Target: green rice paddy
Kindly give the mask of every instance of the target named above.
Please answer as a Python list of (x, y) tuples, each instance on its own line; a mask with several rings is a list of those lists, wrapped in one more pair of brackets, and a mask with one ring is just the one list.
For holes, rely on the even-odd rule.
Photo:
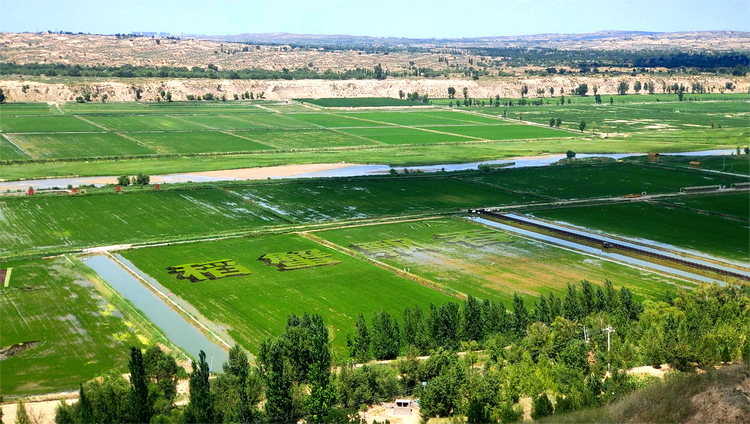
[[(125, 257), (172, 292), (197, 308), (206, 318), (219, 325), (226, 326), (230, 337), (252, 352), (257, 352), (260, 341), (281, 332), (289, 314), (318, 313), (329, 326), (333, 346), (337, 352), (344, 355), (346, 333), (350, 332), (359, 312), (369, 317), (373, 311), (386, 310), (395, 316), (400, 316), (405, 307), (417, 304), (426, 309), (430, 303), (440, 304), (452, 298), (440, 292), (400, 277), (374, 265), (346, 255), (297, 235), (289, 234), (132, 250), (125, 252)], [(250, 271), (250, 275), (195, 282), (176, 279), (174, 274), (169, 274), (166, 267), (186, 263), (202, 262), (225, 258), (232, 259)], [(283, 271), (258, 259), (265, 254), (305, 250), (316, 249), (325, 255), (330, 255), (326, 260), (336, 264)], [(394, 296), (383, 296), (388, 293)]]
[(175, 238), (187, 238), (202, 235), (233, 232), (278, 224), (278, 219), (255, 205), (246, 203), (240, 198), (218, 190), (189, 190), (150, 193), (21, 198), (0, 198), (0, 255), (18, 254), (24, 252), (40, 252)]
[(64, 258), (56, 259), (3, 263), (2, 268), (13, 267), (9, 288), (0, 286), (0, 315), (2, 319), (2, 340), (0, 347), (4, 348), (23, 343), (25, 347), (2, 362), (2, 378), (0, 382), (0, 391), (6, 395), (29, 395), (76, 390), (79, 383), (110, 372), (127, 372), (127, 357), (121, 353), (131, 346), (143, 346), (148, 340), (136, 331), (132, 324), (124, 320), (119, 310), (102, 296), (87, 278)]
[[(701, 214), (689, 210), (648, 203), (641, 202), (637, 203), (564, 208), (535, 211), (532, 215), (551, 220), (565, 222), (615, 235), (646, 239), (686, 249), (690, 249), (719, 257), (746, 262), (750, 262), (750, 227), (747, 221), (730, 219), (718, 216)], [(738, 202), (743, 199), (731, 199)]]

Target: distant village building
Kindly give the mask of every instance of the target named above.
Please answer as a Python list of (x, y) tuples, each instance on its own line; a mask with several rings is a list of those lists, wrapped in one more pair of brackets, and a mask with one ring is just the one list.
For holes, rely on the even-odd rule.
[(648, 155), (648, 159), (649, 163), (659, 163), (660, 158), (660, 154), (655, 152), (649, 152)]
[(702, 162), (696, 161), (691, 161), (690, 160), (689, 165), (691, 168), (700, 169), (702, 168)]

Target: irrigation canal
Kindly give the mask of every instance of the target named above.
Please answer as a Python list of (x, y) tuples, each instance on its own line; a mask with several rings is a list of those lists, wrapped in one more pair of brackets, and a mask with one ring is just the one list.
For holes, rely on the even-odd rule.
[[(566, 157), (564, 154), (549, 155), (453, 164), (442, 164), (423, 166), (397, 167), (405, 170), (426, 172), (476, 170), (480, 164), (505, 165), (509, 168), (516, 168), (548, 166)], [(37, 190), (57, 188), (64, 188), (68, 186), (77, 187), (84, 185), (102, 186), (106, 184), (115, 184), (117, 176), (95, 176), (93, 177), (69, 177), (0, 182), (0, 190), (24, 191), (31, 187)], [(274, 169), (280, 167), (267, 167), (268, 177), (264, 176), (260, 179), (316, 178), (335, 177), (351, 177), (384, 174), (389, 172), (393, 168), (387, 165), (353, 165), (323, 171), (309, 172), (289, 173), (283, 176), (278, 176)], [(214, 177), (211, 172), (151, 175), (151, 181), (163, 183), (230, 181), (246, 179), (218, 175), (223, 171), (217, 171)], [(705, 151), (666, 153), (661, 155), (694, 155), (698, 156), (721, 155), (730, 155), (734, 150), (703, 150)], [(615, 159), (621, 159), (625, 157), (645, 155), (645, 153), (603, 154), (578, 154), (576, 158), (605, 157)], [(284, 165), (288, 169), (296, 165)], [(300, 170), (305, 167), (301, 165)]]
[(123, 267), (118, 261), (125, 258), (116, 259), (108, 255), (97, 255), (86, 258), (84, 263), (91, 268), (114, 289), (121, 295), (146, 315), (149, 320), (155, 324), (170, 341), (196, 359), (200, 350), (205, 351), (207, 360), (214, 370), (220, 369), (222, 365), (228, 358), (228, 352), (217, 342), (211, 340), (191, 322), (176, 311), (160, 296), (156, 294)]

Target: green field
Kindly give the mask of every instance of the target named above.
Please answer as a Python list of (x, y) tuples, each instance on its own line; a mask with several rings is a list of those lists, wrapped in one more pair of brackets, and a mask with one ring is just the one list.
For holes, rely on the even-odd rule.
[(398, 106), (423, 106), (423, 103), (414, 102), (400, 99), (383, 97), (363, 97), (361, 98), (321, 98), (317, 99), (307, 98), (293, 99), (296, 101), (313, 104), (318, 106), (327, 107), (349, 107), (353, 108), (358, 107), (375, 107)]
[(694, 186), (717, 185), (722, 184), (727, 186), (736, 182), (748, 182), (747, 178), (736, 176), (670, 169), (654, 166), (645, 166), (625, 163), (594, 166), (572, 166), (560, 165), (541, 168), (528, 168), (501, 170), (473, 178), (481, 182), (510, 189), (562, 199), (616, 196), (629, 194), (677, 192), (683, 187)]
[[(430, 303), (440, 304), (452, 298), (437, 291), (399, 277), (385, 270), (317, 244), (298, 235), (284, 235), (237, 239), (217, 242), (179, 245), (125, 251), (123, 255), (140, 269), (156, 279), (173, 293), (197, 308), (203, 316), (215, 323), (228, 327), (228, 333), (233, 339), (252, 352), (257, 352), (260, 341), (283, 331), (287, 316), (292, 313), (319, 313), (329, 327), (333, 346), (339, 354), (345, 355), (345, 337), (353, 326), (357, 314), (362, 313), (369, 319), (372, 311), (386, 310), (395, 316), (400, 316), (405, 307), (417, 304), (426, 309)], [(228, 258), (250, 271), (251, 275), (193, 282), (178, 279), (165, 268), (176, 265), (209, 261)], [(335, 264), (282, 271), (276, 266), (259, 259), (263, 255), (280, 252), (305, 251), (315, 249), (329, 256), (319, 263), (337, 262)], [(394, 296), (384, 296), (387, 292)]]
[(0, 128), (3, 132), (10, 133), (37, 132), (100, 132), (103, 130), (82, 120), (71, 116), (5, 116), (3, 112), (2, 120), (0, 120)]
[[(702, 101), (680, 102), (645, 96), (616, 96), (615, 104), (595, 105), (591, 97), (574, 98), (571, 105), (518, 106), (508, 107), (477, 107), (454, 109), (435, 107), (382, 110), (361, 108), (352, 112), (321, 109), (308, 104), (262, 101), (122, 103), (0, 104), (3, 121), (0, 128), (35, 160), (56, 161), (24, 164), (0, 164), (4, 180), (62, 175), (113, 175), (136, 172), (155, 173), (215, 170), (272, 165), (331, 162), (382, 163), (398, 166), (480, 161), (546, 153), (564, 153), (569, 150), (580, 153), (667, 152), (729, 148), (746, 145), (749, 136), (747, 95), (727, 95), (724, 101), (717, 95), (696, 96)], [(22, 160), (27, 157), (2, 145), (0, 160)], [(144, 160), (143, 156), (164, 154), (182, 156), (153, 162)], [(564, 130), (548, 128), (549, 118), (562, 118)], [(375, 101), (400, 102), (396, 99), (347, 99), (364, 104)], [(338, 130), (335, 135), (330, 132), (289, 133), (289, 130), (324, 130)], [(588, 123), (584, 134), (576, 130), (581, 119)], [(349, 150), (360, 146), (367, 148), (357, 151)], [(528, 121), (544, 125), (527, 125)], [(497, 118), (504, 113), (509, 119)], [(559, 99), (545, 99), (551, 103)]]
[[(693, 286), (672, 279), (511, 235), (457, 218), (417, 221), (346, 228), (316, 232), (317, 236), (345, 247), (356, 250), (361, 249), (361, 244), (391, 240), (414, 242), (425, 249), (383, 249), (384, 254), (374, 250), (362, 254), (428, 279), (453, 291), (502, 302), (510, 309), (514, 292), (524, 295), (528, 301), (536, 300), (540, 294), (552, 292), (564, 296), (568, 282), (573, 283), (585, 279), (600, 285), (608, 278), (617, 287), (624, 285), (641, 298), (659, 298), (675, 284)], [(490, 235), (482, 239), (468, 237), (472, 231), (480, 230)], [(455, 235), (453, 239), (438, 240), (442, 235)]]
[(314, 222), (347, 219), (360, 219), (380, 216), (422, 213), (436, 213), (442, 211), (455, 211), (484, 206), (495, 206), (535, 201), (532, 197), (510, 193), (452, 178), (407, 178), (385, 179), (330, 180), (310, 182), (303, 181), (262, 185), (253, 185), (232, 190), (245, 198), (258, 203), (296, 222)]
[(6, 135), (0, 135), (0, 161), (5, 160), (27, 159), (30, 157), (19, 149), (12, 143), (8, 140)]
[[(691, 161), (696, 161), (701, 162), (702, 168), (712, 170), (739, 174), (750, 175), (750, 155), (745, 155), (744, 152), (740, 155), (725, 155), (703, 156), (681, 155), (662, 155), (659, 162), (664, 165), (679, 166), (688, 168)], [(644, 163), (649, 159), (645, 156), (627, 158), (628, 161), (632, 160)]]
[(449, 142), (470, 141), (476, 139), (473, 139), (453, 134), (449, 134), (442, 131), (440, 132), (401, 127), (393, 127), (389, 128), (374, 128), (352, 129), (343, 130), (343, 132), (367, 139), (376, 141), (382, 143), (394, 145), (403, 144), (442, 143)]
[(238, 136), (220, 132), (162, 132), (158, 133), (147, 133), (131, 134), (132, 137), (159, 154), (188, 154), (218, 152), (241, 152), (261, 150), (274, 150), (273, 147), (255, 142)]
[(45, 251), (128, 243), (137, 243), (155, 239), (180, 238), (249, 229), (277, 224), (277, 219), (254, 205), (245, 203), (241, 199), (218, 190), (188, 190), (151, 193), (22, 198), (0, 198), (0, 255), (10, 255), (24, 252)]
[(728, 194), (680, 198), (675, 200), (661, 201), (660, 203), (672, 204), (683, 206), (701, 211), (705, 211), (729, 215), (746, 220), (750, 220), (750, 194), (746, 193), (737, 193), (735, 194)]
[(733, 260), (749, 262), (750, 254), (750, 227), (746, 221), (728, 219), (717, 216), (701, 214), (687, 210), (641, 202), (628, 204), (606, 205), (553, 209), (533, 212), (533, 215), (550, 220), (565, 222), (584, 227), (605, 232), (609, 234), (646, 239)]
[(126, 156), (154, 154), (154, 151), (137, 143), (133, 140), (113, 133), (58, 134), (22, 134), (4, 135), (11, 138), (14, 143), (25, 150), (35, 159), (54, 158), (81, 158)]
[(30, 395), (72, 390), (77, 390), (79, 384), (106, 373), (127, 371), (127, 357), (122, 353), (131, 346), (143, 346), (144, 339), (112, 304), (108, 303), (85, 276), (63, 258), (58, 259), (3, 263), (2, 268), (13, 267), (10, 286), (6, 288), (0, 287), (0, 315), (2, 319), (2, 340), (0, 347), (5, 348), (21, 343), (32, 346), (2, 361), (2, 377), (0, 381), (0, 391), (7, 397), (11, 395)]

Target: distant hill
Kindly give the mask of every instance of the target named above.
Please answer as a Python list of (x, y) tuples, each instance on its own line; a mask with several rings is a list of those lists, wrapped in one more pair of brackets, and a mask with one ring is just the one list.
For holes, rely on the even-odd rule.
[(418, 46), (493, 47), (542, 47), (611, 49), (676, 48), (685, 47), (693, 49), (702, 47), (720, 50), (737, 48), (740, 43), (745, 49), (750, 41), (750, 32), (730, 31), (674, 32), (670, 33), (639, 31), (629, 31), (610, 30), (592, 33), (574, 34), (564, 34), (546, 33), (530, 35), (457, 38), (420, 38), (378, 37), (332, 34), (254, 33), (227, 35), (209, 35), (195, 36), (199, 39), (260, 44), (275, 44), (357, 46), (383, 46), (406, 45)]

